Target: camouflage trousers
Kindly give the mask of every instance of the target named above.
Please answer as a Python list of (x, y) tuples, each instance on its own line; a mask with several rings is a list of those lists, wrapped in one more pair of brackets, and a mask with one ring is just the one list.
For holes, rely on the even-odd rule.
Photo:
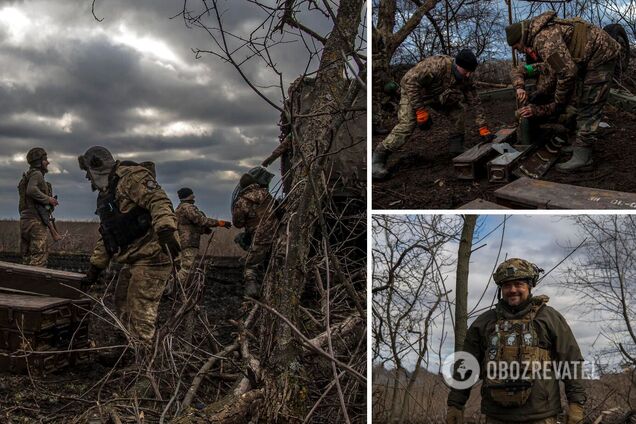
[(114, 296), (116, 312), (122, 322), (134, 337), (139, 339), (146, 344), (150, 344), (154, 336), (159, 304), (164, 289), (172, 269), (172, 264), (152, 265), (133, 264), (124, 266), (120, 271)]
[[(550, 417), (538, 420), (516, 422), (514, 423), (523, 424), (557, 424), (557, 418), (555, 415), (554, 417)], [(489, 424), (510, 424), (510, 422), (508, 421), (502, 421), (491, 417), (487, 417), (487, 419), (486, 423)]]
[(188, 276), (192, 268), (199, 250), (197, 247), (189, 247), (182, 249), (180, 254), (181, 262), (181, 267), (177, 275), (178, 280), (183, 284), (185, 283)]
[(591, 147), (596, 140), (596, 136), (602, 116), (602, 111), (604, 106), (608, 100), (615, 66), (615, 61), (611, 61), (585, 73), (584, 77), (577, 80), (576, 90), (577, 98), (577, 129), (576, 140), (572, 145), (582, 147)]
[(273, 241), (276, 231), (276, 227), (277, 221), (273, 219), (264, 219), (256, 229), (252, 237), (252, 242), (245, 261), (245, 267), (244, 276), (246, 280), (251, 279), (256, 279), (260, 280), (267, 264), (271, 250)]
[[(401, 148), (407, 141), (417, 126), (416, 113), (411, 104), (407, 95), (403, 94), (400, 100), (400, 104), (398, 112), (398, 122), (389, 135), (383, 140), (382, 144), (386, 150), (394, 152)], [(451, 125), (449, 137), (464, 135), (464, 109), (460, 104), (456, 103), (451, 106), (444, 106), (440, 104), (432, 105), (435, 110), (447, 116), (451, 121)]]
[(46, 267), (48, 258), (48, 229), (39, 219), (31, 218), (24, 218), (20, 220), (20, 248), (23, 264), (41, 267)]

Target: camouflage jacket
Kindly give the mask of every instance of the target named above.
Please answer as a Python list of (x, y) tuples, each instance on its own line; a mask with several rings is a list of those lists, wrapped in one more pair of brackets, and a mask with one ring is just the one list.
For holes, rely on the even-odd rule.
[[(512, 86), (516, 89), (525, 89), (525, 80), (528, 78), (536, 78), (536, 88), (535, 95), (546, 96), (553, 99), (557, 81), (557, 76), (546, 63), (535, 63), (530, 65), (521, 65), (512, 68), (511, 73)], [(534, 105), (536, 116), (548, 116), (556, 113), (556, 104), (551, 101), (547, 103)], [(528, 69), (530, 66), (532, 70)]]
[[(481, 393), (482, 397), (481, 406), (482, 413), (490, 417), (506, 422), (522, 421), (526, 422), (544, 419), (561, 413), (561, 399), (558, 379), (535, 379), (530, 395), (526, 403), (518, 407), (504, 407), (493, 401), (489, 391), (482, 385)], [(550, 306), (544, 305), (535, 317), (532, 325), (536, 332), (538, 345), (550, 351), (551, 361), (583, 361), (579, 347), (570, 328), (562, 315)], [(484, 358), (489, 347), (489, 336), (494, 333), (498, 312), (506, 319), (519, 319), (528, 314), (533, 302), (539, 302), (543, 296), (531, 297), (531, 298), (518, 307), (511, 307), (503, 299), (492, 309), (479, 316), (468, 329), (463, 350), (473, 355), (480, 363), (482, 381), (485, 376)], [(585, 389), (580, 379), (561, 378), (565, 386), (565, 392), (568, 402), (585, 403), (586, 399)], [(448, 405), (463, 409), (469, 397), (471, 388), (463, 390), (451, 389), (448, 398)]]
[(205, 229), (218, 226), (218, 220), (206, 217), (206, 215), (195, 206), (193, 201), (182, 201), (175, 210), (176, 215), (180, 241), (182, 248), (186, 248), (190, 247), (199, 248), (200, 238)]
[[(556, 88), (557, 78), (546, 63), (535, 63), (530, 65), (523, 64), (512, 68), (510, 76), (511, 75), (512, 84), (515, 89), (525, 89), (525, 81), (529, 78), (536, 78), (536, 92), (539, 93), (552, 94)], [(531, 70), (527, 68), (531, 66)]]
[(164, 191), (157, 183), (155, 179), (148, 169), (139, 165), (118, 165), (115, 172), (119, 178), (116, 189), (116, 202), (119, 209), (122, 213), (130, 212), (135, 206), (139, 206), (149, 211), (152, 221), (152, 229), (128, 246), (125, 251), (119, 253), (112, 258), (108, 254), (101, 238), (97, 242), (90, 260), (91, 264), (101, 269), (106, 268), (112, 259), (125, 264), (164, 264), (169, 263), (170, 259), (162, 250), (159, 244), (156, 233), (162, 229), (170, 229), (177, 230), (177, 222), (172, 203)]
[[(590, 71), (617, 58), (620, 51), (620, 45), (608, 34), (600, 28), (579, 19), (557, 19), (555, 11), (548, 11), (530, 20), (527, 31), (523, 36), (525, 45), (532, 48), (549, 66), (557, 77), (557, 82), (555, 94), (555, 102), (558, 107), (565, 107), (573, 94), (578, 71), (580, 70)], [(578, 21), (582, 31), (574, 31)], [(579, 41), (576, 37), (586, 37)]]
[(249, 232), (254, 232), (262, 220), (270, 218), (274, 212), (270, 209), (273, 204), (273, 199), (267, 188), (259, 186), (258, 184), (252, 184), (243, 189), (239, 194), (237, 199), (232, 208), (232, 224), (238, 228), (244, 228)]
[(449, 56), (431, 56), (418, 63), (405, 74), (400, 83), (402, 94), (408, 96), (409, 101), (414, 109), (421, 109), (430, 106), (444, 104), (444, 99), (450, 95), (463, 97), (469, 109), (475, 109), (475, 122), (478, 128), (486, 125), (482, 105), (475, 89), (470, 79), (465, 79), (459, 83), (452, 73), (453, 58)]
[[(51, 184), (45, 181), (43, 172), (38, 168), (30, 168), (23, 176), (19, 186), (20, 195), (19, 206), (20, 217), (23, 219), (34, 219), (41, 220), (36, 209), (36, 205), (48, 205), (50, 197), (52, 196), (52, 188)], [(24, 189), (20, 190), (20, 185), (24, 185)]]

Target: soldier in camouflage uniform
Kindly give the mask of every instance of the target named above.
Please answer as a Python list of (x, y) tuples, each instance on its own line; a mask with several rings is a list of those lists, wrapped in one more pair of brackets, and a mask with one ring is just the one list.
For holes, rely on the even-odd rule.
[(243, 247), (249, 247), (244, 269), (245, 295), (257, 298), (260, 294), (260, 282), (269, 258), (278, 223), (275, 208), (275, 202), (268, 189), (268, 185), (270, 177), (265, 179), (256, 177), (255, 168), (241, 177), (232, 205), (232, 217), (233, 225), (238, 228), (245, 228)]
[(180, 202), (175, 212), (177, 219), (178, 231), (182, 249), (180, 257), (181, 267), (177, 274), (177, 278), (182, 284), (186, 282), (189, 273), (196, 257), (199, 251), (200, 239), (203, 233), (210, 234), (213, 228), (218, 227), (231, 228), (232, 224), (230, 222), (206, 217), (204, 213), (198, 209), (195, 204), (195, 196), (192, 189), (185, 187), (178, 190), (178, 195)]
[(45, 181), (44, 174), (46, 174), (49, 163), (46, 151), (41, 148), (37, 147), (28, 151), (26, 159), (30, 166), (29, 170), (24, 173), (18, 186), (19, 196), (20, 228), (20, 248), (23, 264), (42, 267), (46, 267), (48, 256), (48, 230), (37, 208), (49, 206), (54, 207), (58, 205), (57, 199), (53, 197), (51, 184)]
[[(557, 424), (557, 416), (561, 411), (561, 401), (559, 381), (563, 381), (568, 402), (567, 424), (581, 423), (584, 417), (583, 406), (586, 400), (586, 394), (581, 379), (582, 355), (572, 332), (562, 315), (547, 304), (549, 298), (543, 295), (533, 296), (531, 291), (536, 285), (541, 270), (535, 265), (523, 259), (513, 258), (501, 263), (493, 276), (502, 296), (495, 308), (480, 315), (468, 329), (463, 349), (477, 359), (481, 369), (482, 389), (481, 412), (487, 416), (487, 423), (495, 424), (512, 423), (541, 424)], [(492, 380), (486, 371), (490, 361), (500, 364), (506, 362), (509, 369), (512, 362), (519, 362), (523, 371), (524, 361), (541, 363), (541, 367), (547, 367), (546, 378), (536, 378), (529, 372), (526, 379)], [(447, 424), (463, 424), (463, 410), (472, 389), (463, 390), (451, 389), (448, 398)], [(556, 379), (554, 369), (549, 369), (553, 360), (572, 371), (577, 365), (579, 370), (568, 378), (565, 374)]]
[(447, 56), (435, 56), (429, 57), (418, 63), (405, 74), (400, 83), (402, 92), (398, 114), (398, 122), (389, 135), (378, 145), (373, 153), (373, 178), (378, 180), (388, 177), (386, 163), (389, 155), (404, 145), (413, 132), (416, 126), (423, 130), (430, 129), (432, 122), (428, 109), (432, 108), (448, 116), (452, 123), (449, 138), (449, 151), (454, 154), (464, 152), (464, 114), (467, 108), (476, 111), (475, 122), (481, 136), (490, 141), (493, 136), (487, 126), (479, 98), (470, 78), (477, 66), (477, 59), (470, 50), (464, 49), (454, 58)]
[(553, 102), (545, 107), (539, 109), (531, 105), (521, 108), (520, 112), (523, 117), (542, 116), (562, 112), (576, 93), (577, 121), (577, 133), (572, 157), (568, 162), (557, 165), (557, 169), (564, 172), (575, 171), (592, 164), (592, 148), (602, 115), (602, 110), (607, 100), (617, 58), (620, 51), (620, 45), (611, 36), (601, 29), (579, 18), (569, 19), (559, 19), (554, 11), (548, 11), (530, 20), (508, 26), (506, 30), (508, 44), (520, 51), (531, 52), (537, 56), (539, 61), (544, 61), (557, 76), (557, 84)]
[(141, 342), (141, 346), (149, 347), (154, 336), (159, 302), (172, 269), (171, 258), (178, 258), (180, 247), (177, 232), (177, 221), (171, 202), (149, 169), (131, 161), (116, 161), (106, 148), (95, 145), (78, 158), (81, 169), (85, 171), (94, 191), (98, 191), (96, 214), (100, 217), (100, 236), (90, 259), (90, 267), (84, 280), (86, 286), (95, 283), (101, 273), (113, 260), (124, 265), (119, 275), (115, 292), (115, 304), (116, 312), (135, 340)]

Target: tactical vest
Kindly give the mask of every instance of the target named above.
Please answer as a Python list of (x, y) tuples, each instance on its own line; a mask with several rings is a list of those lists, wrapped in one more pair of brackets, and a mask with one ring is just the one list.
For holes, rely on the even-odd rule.
[(586, 43), (587, 45), (588, 27), (588, 23), (578, 17), (574, 18), (566, 19), (555, 19), (554, 22), (564, 25), (573, 26), (573, 32), (572, 37), (568, 45), (568, 49), (572, 58), (576, 60), (582, 59), (584, 54)]
[(100, 225), (99, 229), (105, 248), (109, 255), (112, 255), (123, 252), (131, 243), (145, 235), (152, 226), (152, 218), (148, 210), (139, 206), (135, 206), (130, 212), (123, 213), (120, 211), (116, 201), (116, 190), (120, 176), (114, 175), (109, 183), (108, 191), (99, 195), (97, 201), (97, 209), (95, 213), (100, 217)]
[(539, 298), (541, 301), (533, 304), (526, 315), (518, 319), (505, 319), (501, 312), (497, 310), (497, 320), (493, 332), (487, 337), (488, 345), (484, 359), (483, 367), (484, 371), (484, 387), (490, 394), (494, 402), (505, 407), (517, 407), (525, 404), (529, 397), (534, 383), (532, 379), (519, 379), (493, 380), (489, 379), (486, 371), (488, 362), (493, 361), (500, 363), (506, 362), (510, 371), (510, 364), (517, 361), (522, 374), (524, 370), (524, 363), (537, 361), (542, 362), (551, 360), (550, 351), (538, 346), (539, 341), (533, 322), (537, 314), (548, 300)]
[[(22, 213), (23, 211), (30, 210), (35, 215), (37, 215), (36, 205), (34, 200), (30, 199), (26, 194), (27, 187), (30, 179), (35, 172), (42, 172), (37, 169), (32, 168), (24, 173), (18, 185), (19, 201), (19, 212)], [(45, 182), (45, 187), (39, 187), (43, 192), (49, 196), (52, 196), (52, 188), (51, 184)]]

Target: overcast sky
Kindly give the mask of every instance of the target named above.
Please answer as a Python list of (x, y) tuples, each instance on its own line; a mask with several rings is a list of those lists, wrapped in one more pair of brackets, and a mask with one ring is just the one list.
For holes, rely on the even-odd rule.
[[(48, 150), (51, 167), (47, 177), (61, 201), (56, 213), (58, 219), (94, 219), (95, 196), (77, 165), (77, 156), (93, 145), (102, 145), (110, 149), (117, 159), (156, 162), (158, 181), (177, 206), (176, 190), (183, 186), (190, 186), (197, 196), (197, 203), (210, 216), (228, 219), (231, 193), (242, 173), (261, 162), (277, 145), (279, 113), (255, 95), (231, 66), (209, 55), (196, 59), (191, 48), (211, 49), (210, 37), (201, 30), (187, 28), (181, 18), (169, 19), (181, 11), (184, 3), (172, 0), (96, 1), (96, 14), (104, 20), (98, 23), (91, 14), (91, 1), (26, 1), (0, 1), (0, 193), (0, 218), (17, 217), (17, 184), (27, 165), (24, 158), (30, 147), (41, 146)], [(237, 33), (247, 34), (261, 19), (263, 11), (243, 1), (227, 1), (223, 25)], [(307, 56), (301, 42), (297, 40), (272, 51), (286, 83), (293, 81), (306, 68)], [(323, 16), (307, 14), (298, 18), (320, 33), (327, 34), (330, 22)], [(261, 84), (272, 83), (272, 74), (260, 64), (246, 67), (246, 74)], [(264, 90), (275, 103), (282, 104), (280, 89)], [(269, 167), (278, 170), (279, 161)]]
[[(474, 244), (475, 248), (486, 245), (473, 252), (470, 260), (468, 307), (469, 312), (474, 308), (487, 285), (495, 266), (507, 258), (518, 257), (527, 259), (547, 271), (554, 267), (572, 251), (571, 246), (576, 246), (582, 240), (574, 224), (563, 215), (514, 215), (507, 217), (505, 232), (499, 260), (497, 260), (503, 226), (501, 226), (480, 243)], [(606, 324), (601, 316), (590, 311), (579, 308), (580, 300), (575, 293), (563, 289), (559, 282), (568, 266), (583, 251), (579, 250), (543, 279), (533, 291), (534, 295), (544, 294), (550, 297), (549, 305), (561, 313), (567, 320), (578, 342), (585, 359), (593, 360), (592, 354), (609, 344), (603, 337), (598, 337), (601, 326)], [(475, 235), (474, 241), (481, 239), (502, 222), (505, 215), (480, 216), (478, 223), (479, 230)], [(443, 346), (443, 357), (453, 352), (454, 346), (453, 327), (448, 316), (445, 329), (447, 336)], [(444, 270), (446, 288), (453, 291), (449, 297), (454, 304), (455, 269), (454, 265)], [(496, 286), (491, 278), (488, 288), (478, 308), (488, 307), (496, 294)], [(432, 328), (433, 336), (433, 346), (438, 346), (443, 322), (439, 319)], [(457, 256), (457, 241), (445, 245), (445, 251), (455, 259)], [(413, 366), (416, 356), (412, 355), (405, 361), (409, 369)], [(431, 358), (431, 369), (437, 370), (437, 356)], [(469, 319), (469, 326), (476, 318), (477, 314)]]

